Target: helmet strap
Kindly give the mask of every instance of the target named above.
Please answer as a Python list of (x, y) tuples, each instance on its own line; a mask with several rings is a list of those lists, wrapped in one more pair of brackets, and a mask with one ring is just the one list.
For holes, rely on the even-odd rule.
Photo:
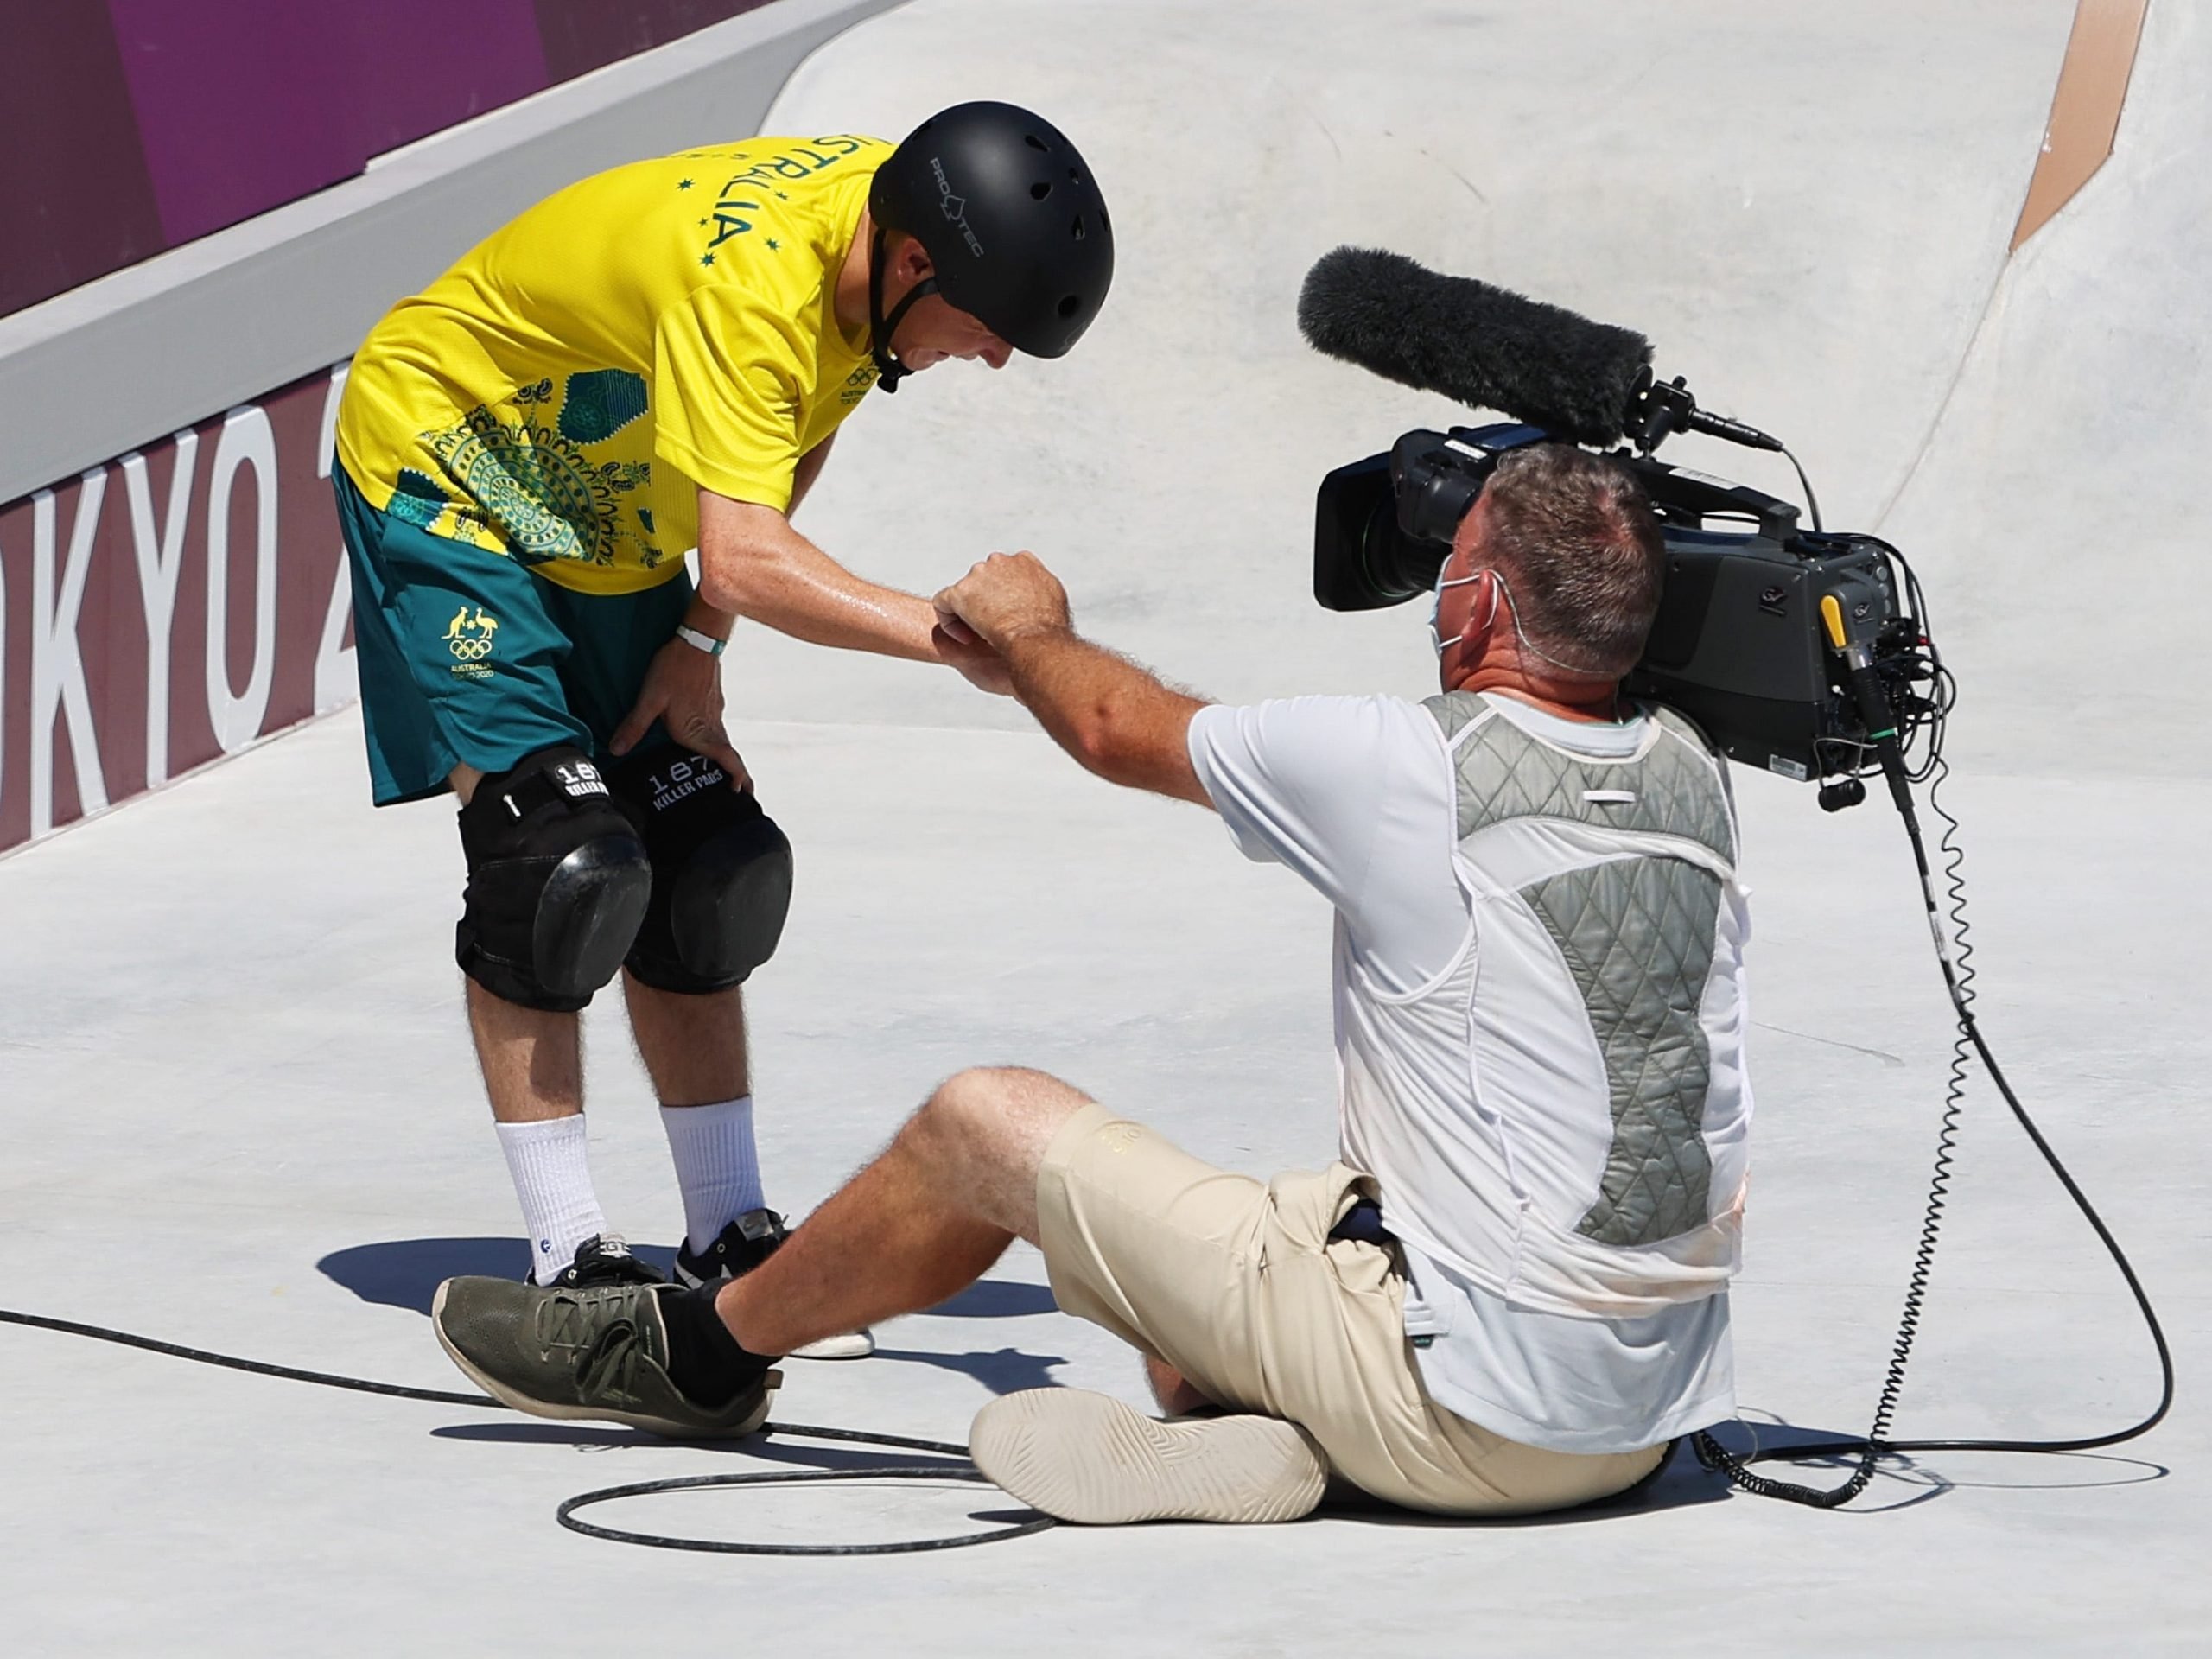
[(871, 248), (869, 279), (869, 308), (872, 354), (879, 372), (878, 385), (887, 393), (895, 392), (899, 380), (911, 372), (893, 354), (890, 343), (898, 326), (915, 302), (939, 290), (934, 276), (918, 281), (886, 318), (882, 308), (887, 232), (880, 225), (874, 229)]

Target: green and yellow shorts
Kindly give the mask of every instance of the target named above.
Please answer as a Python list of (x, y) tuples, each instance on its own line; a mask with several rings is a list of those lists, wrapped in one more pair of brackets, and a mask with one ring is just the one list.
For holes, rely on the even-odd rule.
[[(671, 639), (688, 607), (693, 586), (680, 563), (671, 580), (644, 592), (588, 595), (558, 586), (510, 557), (429, 531), (370, 506), (343, 468), (334, 462), (332, 477), (352, 571), (358, 666), (374, 802), (383, 806), (442, 793), (456, 765), (501, 772), (542, 749), (570, 743), (599, 758), (634, 704), (652, 659)], [(660, 740), (658, 724), (640, 746)]]

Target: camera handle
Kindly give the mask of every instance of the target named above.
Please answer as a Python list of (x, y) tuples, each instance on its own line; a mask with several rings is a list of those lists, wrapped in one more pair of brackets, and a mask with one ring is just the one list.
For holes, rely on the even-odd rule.
[(1678, 523), (1684, 515), (1694, 515), (1700, 522), (1709, 517), (1755, 522), (1759, 538), (1785, 544), (1799, 532), (1799, 512), (1794, 505), (1757, 489), (1645, 456), (1624, 457), (1663, 519)]

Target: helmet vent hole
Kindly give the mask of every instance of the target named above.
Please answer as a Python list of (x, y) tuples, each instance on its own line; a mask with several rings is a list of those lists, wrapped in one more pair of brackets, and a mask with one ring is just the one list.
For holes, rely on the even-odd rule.
[(1057, 307), (1058, 314), (1062, 320), (1071, 319), (1079, 308), (1080, 303), (1078, 296), (1071, 295), (1063, 297)]
[(1051, 194), (1053, 186), (1048, 181), (1041, 181), (1031, 185), (1029, 193), (1033, 200), (1042, 201)]
[(1046, 151), (1048, 148), (1045, 142), (1033, 134), (1029, 134), (1025, 136), (1025, 142), (1028, 146), (1039, 151)]
[(1072, 239), (1080, 242), (1086, 238), (1087, 232), (1083, 218), (1079, 215), (1073, 220), (1072, 230)]

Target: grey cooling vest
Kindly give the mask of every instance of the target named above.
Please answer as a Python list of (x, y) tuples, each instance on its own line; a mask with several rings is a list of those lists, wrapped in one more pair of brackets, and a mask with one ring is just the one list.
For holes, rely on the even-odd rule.
[[(1610, 1087), (1612, 1137), (1598, 1197), (1573, 1230), (1599, 1245), (1647, 1247), (1705, 1226), (1712, 1214), (1711, 1161), (1702, 1132), (1710, 1058), (1700, 1010), (1713, 963), (1719, 909), (1738, 856), (1737, 833), (1722, 767), (1695, 727), (1669, 709), (1649, 710), (1665, 734), (1637, 758), (1608, 762), (1567, 753), (1494, 714), (1456, 749), (1458, 831), (1463, 846), (1486, 830), (1516, 819), (1546, 819), (1580, 825), (1611, 846), (1586, 862), (1517, 890), (1552, 938), (1586, 1005)], [(1486, 711), (1483, 695), (1459, 691), (1425, 702), (1449, 743)]]

